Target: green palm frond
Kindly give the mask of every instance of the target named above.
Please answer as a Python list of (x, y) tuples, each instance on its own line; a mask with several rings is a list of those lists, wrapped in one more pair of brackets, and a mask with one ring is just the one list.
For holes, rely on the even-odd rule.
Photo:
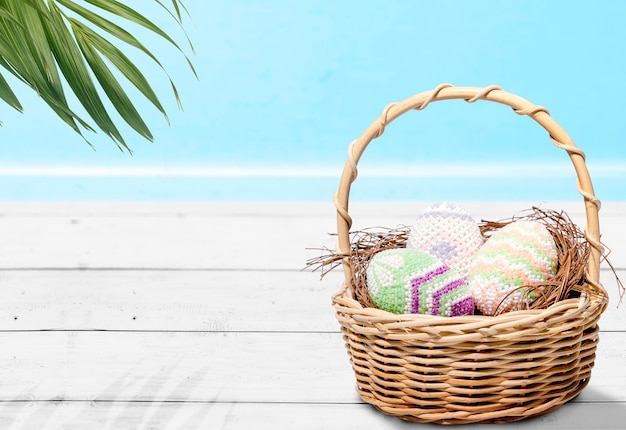
[(12, 107), (20, 112), (24, 111), (17, 97), (12, 90), (5, 79), (1, 74), (0, 77), (0, 98)]
[[(105, 99), (114, 107), (121, 119), (145, 139), (153, 140), (152, 134), (116, 76), (121, 76), (135, 88), (169, 121), (164, 108), (145, 76), (123, 51), (120, 45), (146, 55), (164, 72), (170, 82), (175, 100), (181, 106), (176, 86), (156, 56), (137, 38), (116, 22), (141, 26), (181, 52), (196, 77), (196, 73), (191, 62), (176, 42), (166, 33), (138, 11), (115, 0), (0, 0), (0, 67), (33, 89), (63, 121), (83, 137), (83, 131), (99, 129), (111, 138), (120, 149), (130, 151), (125, 140), (105, 106)], [(0, 72), (0, 99), (21, 112), (22, 106), (4, 76)], [(170, 8), (159, 0), (154, 0), (155, 5), (165, 9), (182, 28), (181, 10), (187, 12), (180, 0), (173, 0)], [(82, 119), (69, 104), (66, 95), (68, 90), (74, 94), (88, 118)]]

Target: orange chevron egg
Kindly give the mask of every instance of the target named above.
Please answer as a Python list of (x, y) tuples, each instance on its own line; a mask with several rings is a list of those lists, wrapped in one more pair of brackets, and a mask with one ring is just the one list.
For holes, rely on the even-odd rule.
[(542, 282), (557, 273), (558, 255), (555, 243), (551, 235), (544, 225), (536, 221), (518, 221), (507, 225), (497, 231), (488, 239), (475, 256), (470, 266), (468, 278), (468, 282), (477, 310), (484, 315), (491, 315), (523, 309), (536, 298), (536, 292), (523, 287)]

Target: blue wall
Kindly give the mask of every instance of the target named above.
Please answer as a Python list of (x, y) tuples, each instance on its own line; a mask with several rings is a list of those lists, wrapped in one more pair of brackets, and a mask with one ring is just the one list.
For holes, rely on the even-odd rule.
[[(164, 57), (164, 65), (178, 84), (186, 110), (178, 112), (163, 75), (156, 70), (150, 74), (164, 98), (172, 122), (170, 127), (146, 104), (139, 104), (157, 138), (153, 144), (127, 134), (134, 156), (121, 153), (104, 136), (88, 136), (97, 148), (93, 151), (59, 121), (28, 91), (19, 92), (26, 111), (22, 116), (3, 105), (0, 111), (0, 199), (152, 199), (156, 200), (285, 199), (330, 199), (349, 143), (389, 104), (448, 81), (456, 85), (486, 86), (493, 83), (545, 107), (585, 151), (598, 194), (603, 199), (625, 200), (621, 185), (626, 181), (626, 122), (622, 120), (625, 95), (626, 1), (345, 1), (242, 1), (214, 2), (186, 0), (193, 20), (185, 25), (198, 53), (192, 58), (201, 78), (197, 82), (177, 53), (158, 44), (150, 45)], [(540, 127), (500, 106), (445, 102), (401, 118), (364, 156), (363, 187), (355, 189), (355, 199), (415, 199), (533, 198), (539, 190), (542, 198), (578, 199), (566, 154), (552, 146)], [(540, 172), (524, 178), (473, 178), (449, 181), (441, 178), (413, 178), (415, 165), (447, 165), (451, 162), (458, 177), (475, 166), (512, 166), (523, 172), (524, 166), (541, 165)], [(405, 172), (403, 179), (367, 177), (367, 168)], [(159, 22), (180, 39), (178, 28), (159, 18)]]

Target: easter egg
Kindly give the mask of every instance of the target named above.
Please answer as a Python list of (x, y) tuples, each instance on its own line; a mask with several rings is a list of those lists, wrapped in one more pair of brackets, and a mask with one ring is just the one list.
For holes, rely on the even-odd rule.
[(407, 248), (416, 249), (426, 252), (436, 257), (444, 263), (452, 268), (462, 277), (466, 279), (469, 273), (469, 268), (473, 258), (484, 242), (478, 225), (470, 214), (462, 208), (453, 204), (445, 202), (430, 206), (421, 213), (411, 227), (407, 243)]
[(485, 315), (494, 315), (499, 313), (523, 309), (536, 298), (536, 292), (522, 287), (544, 281), (556, 273), (558, 258), (556, 246), (551, 235), (544, 225), (536, 221), (523, 220), (511, 223), (493, 233), (476, 255), (470, 268), (468, 283), (478, 310)]
[(452, 269), (433, 256), (418, 250), (402, 248), (385, 250), (373, 256), (366, 270), (368, 292), (377, 308), (396, 314), (420, 313), (429, 315), (454, 316), (473, 314), (474, 310), (474, 305), (470, 290), (465, 281)]

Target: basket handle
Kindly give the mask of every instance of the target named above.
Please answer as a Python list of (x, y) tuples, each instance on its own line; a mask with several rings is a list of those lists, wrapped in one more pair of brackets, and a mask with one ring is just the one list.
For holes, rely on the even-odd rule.
[[(483, 88), (475, 87), (456, 87), (450, 84), (442, 84), (432, 90), (420, 93), (400, 102), (390, 104), (384, 108), (382, 115), (371, 124), (349, 147), (348, 156), (334, 200), (337, 211), (338, 235), (337, 252), (341, 255), (350, 255), (351, 250), (350, 239), (350, 231), (352, 220), (348, 212), (349, 195), (351, 185), (358, 176), (357, 163), (369, 143), (383, 134), (386, 126), (398, 117), (411, 110), (422, 110), (432, 102), (444, 100), (459, 99), (472, 103), (478, 100), (485, 100), (508, 105), (519, 115), (528, 115), (547, 131), (553, 144), (567, 152), (572, 162), (577, 175), (577, 189), (584, 199), (586, 211), (586, 222), (585, 235), (591, 247), (591, 253), (587, 269), (587, 278), (590, 284), (599, 291), (605, 292), (599, 281), (600, 259), (604, 252), (600, 239), (598, 212), (600, 208), (600, 202), (595, 196), (590, 176), (586, 166), (584, 152), (576, 146), (568, 134), (549, 114), (546, 108), (534, 104), (516, 95), (509, 93), (494, 85)], [(349, 288), (352, 270), (347, 256), (343, 263), (346, 280), (345, 287)]]

